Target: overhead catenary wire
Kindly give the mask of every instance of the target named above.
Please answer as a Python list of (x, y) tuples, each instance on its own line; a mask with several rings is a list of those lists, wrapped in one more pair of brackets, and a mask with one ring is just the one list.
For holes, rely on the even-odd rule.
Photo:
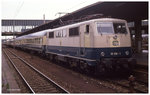
[[(15, 19), (17, 17), (23, 5), (24, 5), (24, 1), (20, 3), (19, 2), (18, 8), (16, 10), (14, 17)], [(19, 5), (20, 5), (20, 6), (19, 7)]]
[(75, 5), (75, 6), (72, 7), (67, 9), (68, 10), (66, 11), (71, 10), (87, 2), (88, 1), (84, 1), (80, 3)]
[(59, 19), (62, 15), (62, 14), (66, 15), (71, 13), (69, 12), (67, 12), (67, 11), (79, 6), (87, 2), (88, 1), (84, 1), (80, 3), (75, 5), (76, 6), (74, 6), (70, 8), (66, 9), (66, 12), (58, 12), (54, 15), (57, 16), (59, 13)]

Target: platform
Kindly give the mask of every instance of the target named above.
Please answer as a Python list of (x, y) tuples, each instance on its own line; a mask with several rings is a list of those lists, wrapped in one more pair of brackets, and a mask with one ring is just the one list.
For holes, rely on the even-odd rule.
[(4, 55), (4, 52), (2, 55), (2, 93), (20, 93), (20, 89), (15, 79), (14, 70), (10, 67), (12, 66), (8, 66), (10, 65), (8, 64), (6, 59)]
[(143, 50), (142, 53), (135, 54), (134, 53), (133, 58), (136, 58), (137, 62), (137, 64), (142, 65), (148, 66), (148, 50)]

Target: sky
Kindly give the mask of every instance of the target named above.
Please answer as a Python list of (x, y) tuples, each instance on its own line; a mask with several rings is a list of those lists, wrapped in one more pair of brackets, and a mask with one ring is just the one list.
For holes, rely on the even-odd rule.
[[(43, 15), (45, 14), (45, 19), (50, 20), (52, 20), (58, 18), (59, 16), (58, 12), (61, 12), (70, 13), (86, 6), (93, 4), (97, 2), (99, 2), (99, 0), (1, 0), (0, 4), (1, 4), (0, 18), (3, 19), (43, 19)], [(1, 38), (5, 39), (6, 38), (12, 38), (12, 36), (5, 37), (3, 35)], [(65, 14), (60, 15), (62, 16)]]
[(69, 13), (72, 12), (89, 5), (95, 3), (99, 1), (100, 0), (2, 0), (1, 3), (1, 15), (2, 19), (43, 19), (43, 15), (45, 14), (45, 19), (47, 19), (51, 20), (59, 17), (59, 14), (56, 13), (61, 12)]

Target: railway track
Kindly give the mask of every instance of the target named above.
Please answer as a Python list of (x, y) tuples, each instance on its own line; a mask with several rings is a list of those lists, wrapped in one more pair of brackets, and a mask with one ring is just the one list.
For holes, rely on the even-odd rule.
[[(134, 91), (138, 93), (148, 93), (148, 66), (140, 65), (138, 63), (136, 67), (133, 71), (133, 76), (135, 77), (134, 86)], [(129, 81), (130, 80), (124, 79), (106, 79), (106, 81), (110, 82), (117, 85), (121, 86), (130, 90)]]
[[(138, 76), (135, 76), (136, 78), (134, 89), (135, 93), (148, 93), (148, 83), (143, 81), (141, 81), (136, 77)], [(119, 87), (121, 87), (129, 90), (130, 91), (129, 81), (126, 79), (118, 79), (120, 78), (116, 79), (115, 79), (110, 78), (112, 79), (106, 79), (105, 77), (104, 81), (108, 81), (106, 82), (111, 83)], [(11, 57), (14, 59), (18, 59), (18, 57), (14, 56)], [(144, 70), (140, 71), (141, 72)]]
[[(137, 93), (148, 93), (148, 88), (147, 84), (139, 82), (140, 81), (135, 81), (134, 84), (134, 91)], [(130, 90), (129, 81), (125, 79), (107, 79), (105, 80), (116, 85), (129, 89), (130, 92)]]
[(148, 66), (137, 64), (136, 67), (136, 69), (138, 69), (142, 70), (146, 72), (148, 71)]
[(137, 81), (143, 83), (143, 84), (147, 84), (148, 87), (148, 66), (142, 65), (140, 65), (138, 64), (133, 72), (133, 74), (136, 78)]
[(148, 86), (148, 72), (141, 71), (135, 70), (134, 71), (134, 76), (136, 76), (136, 80), (139, 82), (144, 83), (142, 84), (147, 84)]
[(9, 60), (12, 64), (21, 77), (24, 81), (27, 86), (30, 90), (31, 93), (69, 93), (69, 92), (59, 85), (45, 75), (35, 68), (28, 63), (20, 57), (15, 54), (7, 49), (7, 51), (3, 49), (4, 53), (5, 53)]

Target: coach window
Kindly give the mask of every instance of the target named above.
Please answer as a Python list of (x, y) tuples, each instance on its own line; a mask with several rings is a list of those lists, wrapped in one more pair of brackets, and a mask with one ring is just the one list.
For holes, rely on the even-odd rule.
[(54, 32), (49, 32), (49, 38), (54, 38)]
[(40, 38), (38, 38), (38, 43), (37, 41), (38, 45), (40, 42)]
[(79, 34), (79, 27), (73, 27), (75, 28), (70, 28), (69, 30), (69, 34), (70, 38), (72, 36), (78, 36)]
[(39, 38), (39, 44), (43, 43), (42, 42), (42, 38)]
[(38, 38), (35, 38), (36, 44), (38, 43)]
[(32, 39), (32, 43), (34, 43), (34, 39)]
[(32, 43), (32, 39), (31, 38), (30, 43)]
[(43, 38), (41, 38), (40, 42), (42, 43), (43, 42)]
[(36, 38), (34, 38), (34, 42), (36, 45)]
[(40, 38), (38, 38), (38, 43), (40, 43)]
[(36, 42), (38, 45), (38, 38), (36, 38)]
[(39, 38), (37, 38), (37, 45), (39, 42)]
[(89, 25), (86, 25), (86, 29), (85, 33), (88, 34), (89, 34)]

